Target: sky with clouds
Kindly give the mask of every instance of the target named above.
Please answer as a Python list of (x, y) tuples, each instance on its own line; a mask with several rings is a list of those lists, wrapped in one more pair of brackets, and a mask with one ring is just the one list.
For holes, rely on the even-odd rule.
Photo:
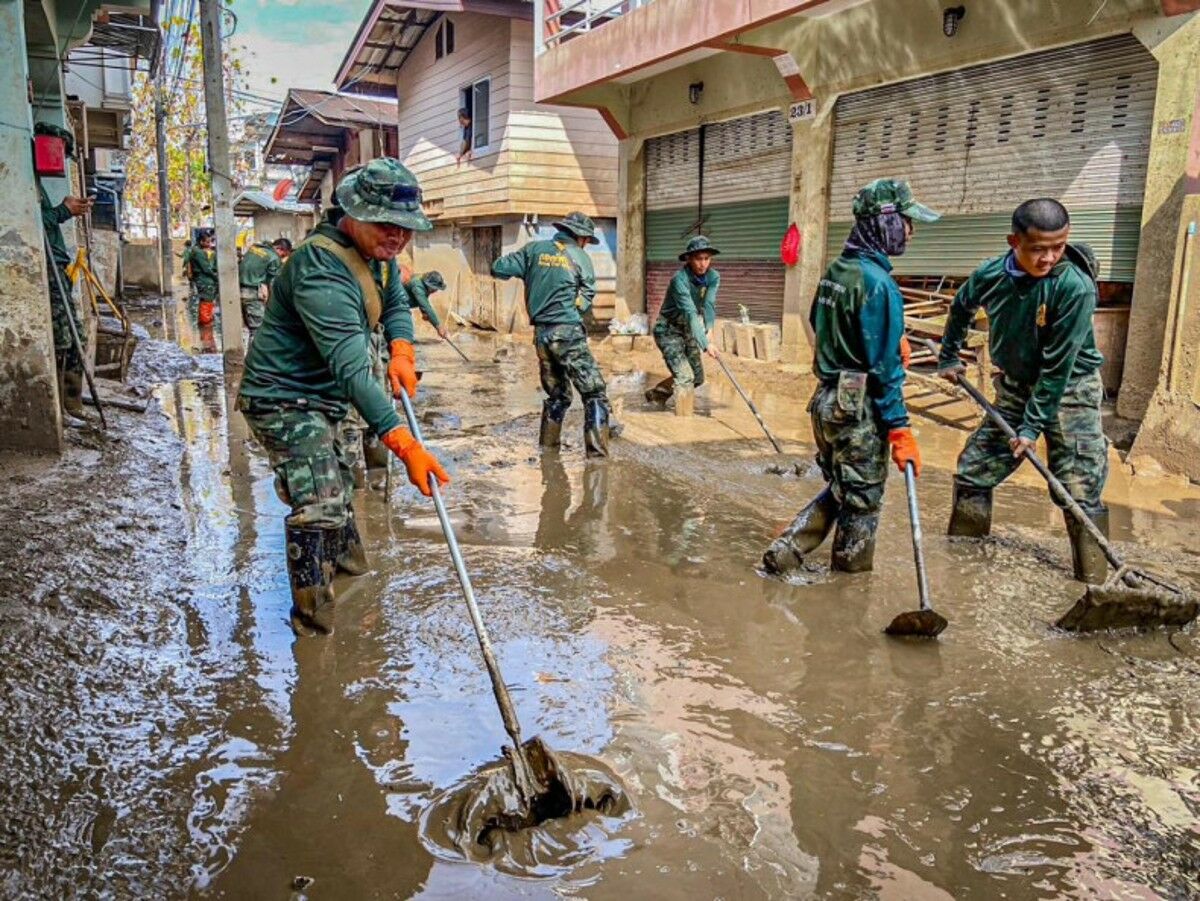
[(331, 90), (333, 76), (372, 0), (237, 0), (231, 5), (238, 18), (238, 25), (231, 42), (241, 49), (248, 73), (248, 91), (281, 100), (287, 88), (295, 87)]

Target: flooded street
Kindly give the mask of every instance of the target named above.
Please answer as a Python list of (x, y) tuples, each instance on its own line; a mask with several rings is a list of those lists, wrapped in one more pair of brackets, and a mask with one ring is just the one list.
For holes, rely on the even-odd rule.
[[(528, 344), (460, 335), (470, 367), (438, 343), (419, 343), (421, 428), (454, 480), (445, 497), (525, 734), (608, 763), (624, 782), (636, 810), (622, 818), (591, 815), (561, 835), (537, 878), (457, 860), (422, 841), (420, 819), (433, 797), (493, 760), (507, 741), (433, 507), (397, 474), (390, 508), (375, 489), (358, 494), (358, 517), (373, 569), (360, 579), (338, 578), (337, 633), (325, 640), (293, 639), (283, 552), (283, 513), (266, 461), (228, 399), (217, 356), (191, 357), (164, 340), (142, 343), (143, 380), (159, 384), (148, 413), (117, 416), (126, 436), (74, 447), (62, 463), (6, 490), (23, 511), (4, 546), (0, 779), (7, 800), (0, 829), (0, 895), (19, 896), (406, 898), (678, 898), (1195, 897), (1200, 889), (1200, 646), (1194, 631), (1071, 639), (1049, 626), (1076, 598), (1060, 514), (1028, 476), (998, 491), (995, 537), (979, 544), (945, 539), (953, 458), (966, 433), (917, 419), (927, 469), (919, 484), (934, 605), (951, 623), (939, 642), (896, 642), (880, 632), (896, 613), (918, 606), (902, 480), (891, 473), (873, 574), (835, 576), (819, 565), (791, 583), (763, 577), (756, 569), (763, 548), (820, 486), (815, 469), (787, 478), (766, 472), (775, 457), (733, 391), (717, 377), (697, 394), (697, 418), (685, 421), (644, 404), (640, 392), (660, 376), (619, 355), (600, 356), (625, 432), (607, 462), (584, 462), (579, 402), (569, 412), (561, 453), (538, 454), (536, 361)], [(1124, 553), (1200, 585), (1199, 492), (1172, 489), (1170, 501), (1114, 475), (1111, 530)], [(758, 387), (753, 397), (796, 461), (813, 457), (802, 390)], [(117, 511), (103, 497), (110, 479), (139, 500)], [(38, 514), (51, 483), (60, 507)], [(173, 338), (173, 310), (152, 338)]]

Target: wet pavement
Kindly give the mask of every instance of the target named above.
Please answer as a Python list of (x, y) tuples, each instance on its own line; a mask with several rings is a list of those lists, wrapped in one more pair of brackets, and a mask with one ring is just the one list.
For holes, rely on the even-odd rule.
[[(636, 810), (626, 817), (587, 816), (576, 828), (546, 833), (538, 877), (458, 860), (422, 840), (420, 818), (437, 795), (497, 758), (505, 736), (431, 503), (404, 485), (385, 507), (380, 491), (362, 492), (357, 505), (373, 572), (338, 582), (337, 632), (329, 639), (296, 641), (289, 630), (281, 504), (265, 461), (230, 405), (216, 355), (182, 356), (165, 340), (138, 351), (143, 380), (166, 379), (147, 415), (118, 414), (122, 438), (76, 438), (65, 463), (5, 491), (24, 511), (2, 546), (0, 778), (7, 799), (0, 828), (0, 894), (348, 898), (434, 897), (743, 898), (772, 897), (1195, 897), (1200, 887), (1200, 650), (1194, 632), (1069, 639), (1048, 626), (1076, 598), (1060, 516), (1029, 477), (999, 492), (996, 537), (980, 544), (946, 540), (951, 464), (965, 433), (922, 420), (918, 430), (928, 467), (919, 484), (934, 605), (951, 623), (939, 642), (895, 642), (880, 632), (896, 613), (917, 605), (901, 479), (890, 480), (874, 573), (836, 577), (819, 565), (790, 583), (762, 577), (755, 568), (763, 547), (820, 485), (809, 466), (786, 478), (765, 472), (776, 459), (732, 390), (717, 380), (698, 392), (696, 419), (681, 421), (640, 401), (649, 375), (633, 357), (602, 357), (626, 430), (607, 462), (584, 461), (579, 404), (570, 411), (561, 453), (538, 455), (533, 349), (485, 336), (460, 336), (470, 367), (436, 342), (417, 347), (425, 373), (417, 405), (428, 441), (454, 477), (447, 503), (525, 733), (608, 763), (628, 788)], [(1116, 474), (1108, 497), (1121, 550), (1200, 585), (1197, 491), (1132, 482)], [(755, 400), (796, 461), (811, 459), (800, 394), (778, 392), (749, 373)], [(184, 317), (171, 310), (153, 337), (169, 340)]]

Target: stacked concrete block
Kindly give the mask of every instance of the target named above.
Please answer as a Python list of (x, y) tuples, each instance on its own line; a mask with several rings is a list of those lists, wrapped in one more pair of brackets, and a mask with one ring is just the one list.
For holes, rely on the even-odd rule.
[(782, 338), (780, 325), (770, 324), (761, 324), (755, 326), (754, 346), (755, 350), (754, 356), (757, 359), (769, 362), (779, 362), (781, 355)]

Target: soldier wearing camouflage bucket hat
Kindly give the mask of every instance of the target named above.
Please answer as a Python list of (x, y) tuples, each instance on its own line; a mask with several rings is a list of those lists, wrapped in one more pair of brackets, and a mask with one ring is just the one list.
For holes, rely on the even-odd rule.
[[(1100, 371), (1104, 359), (1094, 341), (1093, 318), (1098, 298), (1096, 258), (1087, 244), (1070, 244), (1071, 218), (1062, 203), (1046, 197), (1023, 202), (1013, 213), (1008, 253), (983, 262), (960, 288), (950, 309), (938, 362), (938, 373), (955, 384), (965, 371), (958, 354), (979, 308), (986, 309), (991, 360), (1002, 373), (994, 382), (997, 409), (1018, 436), (1010, 440), (987, 416), (968, 440), (957, 462), (949, 535), (980, 538), (990, 533), (993, 490), (1021, 465), (1025, 453), (1043, 435), (1047, 442), (1049, 467), (1102, 533), (1108, 534), (1108, 510), (1101, 498), (1108, 472), (1108, 442), (1102, 427), (1101, 404), (1105, 393)], [(1108, 562), (1098, 544), (1068, 511), (1063, 510), (1076, 580), (1100, 584), (1107, 578)]]
[(819, 284), (809, 318), (815, 334), (814, 373), (820, 382), (808, 405), (818, 450), (817, 459), (827, 484), (764, 553), (763, 566), (772, 573), (784, 573), (799, 567), (833, 530), (832, 569), (849, 572), (872, 570), (876, 533), (887, 474), (887, 452), (890, 444), (892, 460), (902, 473), (910, 463), (919, 477), (921, 462), (902, 393), (906, 354), (902, 297), (892, 277), (890, 257), (903, 254), (914, 231), (914, 222), (935, 222), (939, 215), (918, 202), (906, 182), (880, 178), (861, 189), (853, 201), (855, 223), (839, 257), (829, 266)]
[(254, 435), (267, 451), (280, 495), (292, 508), (285, 521), (293, 626), (300, 635), (332, 631), (333, 578), (337, 569), (357, 576), (368, 566), (351, 505), (353, 477), (338, 426), (354, 408), (383, 444), (405, 464), (411, 483), (427, 494), (431, 472), (445, 485), (450, 481), (439, 463), (400, 422), (392, 398), (373, 377), (369, 335), (377, 324), (381, 324), (390, 350), (387, 372), (391, 395), (415, 395), (417, 383), (410, 303), (395, 258), (416, 231), (432, 228), (421, 209), (421, 193), (415, 177), (395, 159), (382, 157), (345, 174), (336, 189), (337, 204), (291, 254), (273, 283), (270, 302), (248, 353), (238, 403)]
[(679, 258), (684, 264), (670, 282), (653, 331), (655, 342), (662, 353), (671, 375), (644, 393), (647, 400), (664, 404), (674, 395), (676, 415), (692, 415), (695, 389), (704, 383), (705, 377), (701, 355), (706, 354), (715, 359), (720, 358), (716, 347), (710, 343), (716, 316), (716, 303), (720, 280), (720, 273), (711, 266), (712, 259), (721, 252), (703, 234), (690, 239)]
[(497, 260), (491, 270), (495, 277), (505, 279), (515, 277), (524, 280), (526, 308), (535, 330), (535, 344), (539, 360), (541, 385), (547, 396), (543, 404), (540, 438), (541, 446), (555, 449), (560, 445), (561, 426), (571, 402), (572, 384), (583, 399), (586, 454), (590, 457), (607, 457), (610, 432), (617, 425), (611, 421), (605, 381), (589, 348), (582, 316), (590, 309), (596, 292), (593, 267), (584, 247), (598, 241), (592, 219), (580, 212), (573, 212), (553, 224), (557, 231), (551, 239), (530, 242), (520, 249)]

